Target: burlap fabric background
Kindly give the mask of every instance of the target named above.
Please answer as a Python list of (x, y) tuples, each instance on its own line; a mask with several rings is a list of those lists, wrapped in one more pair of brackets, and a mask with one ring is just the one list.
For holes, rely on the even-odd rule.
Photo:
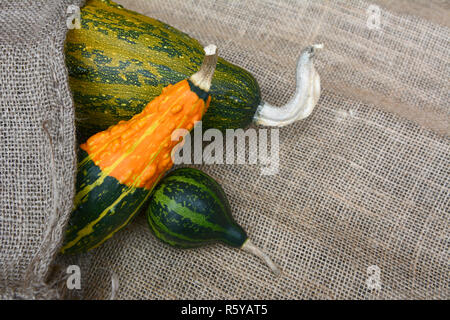
[[(381, 7), (380, 28), (371, 29), (367, 27), (369, 1), (183, 1), (119, 1), (127, 7), (167, 22), (204, 42), (217, 44), (223, 57), (251, 71), (259, 81), (264, 99), (275, 104), (285, 103), (294, 90), (295, 60), (301, 49), (310, 43), (323, 43), (326, 48), (317, 55), (316, 66), (321, 75), (323, 90), (318, 106), (310, 118), (280, 130), (280, 173), (275, 176), (260, 176), (260, 167), (253, 165), (200, 167), (220, 182), (229, 196), (235, 218), (248, 232), (254, 243), (269, 253), (285, 273), (276, 279), (259, 260), (243, 252), (219, 245), (197, 250), (180, 251), (162, 244), (151, 235), (142, 215), (105, 244), (90, 254), (59, 260), (59, 264), (78, 263), (82, 266), (82, 290), (74, 294), (87, 299), (105, 299), (111, 296), (111, 274), (119, 279), (119, 288), (114, 297), (125, 299), (211, 299), (392, 298), (423, 298), (450, 299), (449, 211), (450, 191), (449, 95), (450, 29), (438, 19), (432, 21), (412, 15), (402, 16)], [(380, 269), (381, 290), (370, 290), (366, 284), (368, 267), (374, 265)], [(30, 252), (31, 244), (5, 246), (2, 232), (2, 248), (11, 253)], [(16, 208), (4, 219), (3, 206), (1, 231), (6, 221), (29, 218)], [(49, 148), (45, 134), (39, 131), (39, 137), (29, 136), (27, 142), (38, 137), (41, 148)], [(41, 239), (44, 227), (36, 224), (29, 239)], [(441, 14), (449, 11), (448, 4), (433, 2)], [(39, 173), (48, 172), (48, 155), (39, 164), (46, 163)], [(20, 152), (21, 158), (7, 157), (8, 161), (26, 161)], [(45, 189), (38, 194), (48, 195), (52, 189)], [(8, 77), (2, 73), (2, 87)], [(419, 1), (413, 1), (414, 6), (422, 8)], [(16, 275), (10, 268), (7, 274)], [(27, 99), (36, 99), (31, 93)]]
[(56, 298), (58, 294), (54, 283), (45, 283), (51, 264), (57, 252), (72, 205), (70, 200), (73, 196), (75, 163), (74, 112), (64, 61), (63, 46), (66, 30), (66, 10), (70, 3), (79, 5), (80, 1), (2, 1), (0, 3), (0, 298)]

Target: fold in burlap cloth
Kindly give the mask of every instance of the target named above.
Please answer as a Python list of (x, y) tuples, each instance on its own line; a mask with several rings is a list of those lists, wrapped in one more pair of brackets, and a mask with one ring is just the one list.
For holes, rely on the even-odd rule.
[(68, 85), (67, 71), (64, 65), (63, 47), (66, 31), (66, 11), (69, 4), (79, 5), (81, 1), (5, 1), (1, 0), (0, 5), (0, 272), (0, 298), (54, 298), (58, 296), (56, 289), (45, 281), (51, 264), (58, 250), (65, 226), (71, 210), (74, 185), (74, 171), (76, 167), (73, 104)]
[[(294, 71), (296, 58), (302, 48), (310, 43), (323, 43), (326, 48), (317, 55), (316, 66), (321, 75), (323, 91), (317, 108), (309, 118), (280, 130), (280, 173), (274, 176), (260, 176), (260, 168), (254, 165), (206, 166), (200, 167), (218, 180), (229, 196), (235, 218), (248, 232), (254, 243), (269, 253), (284, 272), (282, 277), (275, 278), (259, 260), (243, 252), (220, 245), (186, 251), (173, 249), (157, 241), (151, 234), (142, 215), (101, 247), (89, 254), (68, 259), (59, 259), (59, 263), (80, 263), (82, 267), (82, 298), (96, 299), (109, 298), (112, 272), (119, 280), (118, 299), (203, 299), (398, 298), (450, 299), (449, 288), (449, 222), (450, 194), (449, 91), (450, 31), (448, 27), (413, 16), (400, 16), (381, 7), (380, 28), (368, 28), (368, 1), (174, 1), (119, 1), (126, 7), (159, 19), (192, 35), (203, 43), (217, 43), (223, 57), (251, 71), (259, 81), (264, 99), (277, 105), (286, 102), (294, 90)], [(1, 277), (20, 284), (28, 270), (36, 270), (32, 278), (42, 283), (60, 238), (59, 231), (66, 221), (73, 179), (73, 114), (67, 94), (66, 76), (62, 66), (61, 32), (37, 37), (16, 35), (20, 42), (1, 41), (1, 55), (0, 184)], [(369, 266), (376, 266), (380, 272), (381, 289), (371, 289), (367, 284)], [(15, 13), (13, 9), (0, 11), (0, 22), (10, 22)], [(50, 137), (42, 128), (42, 122), (51, 118)], [(49, 233), (56, 220), (58, 233)], [(0, 39), (9, 30), (0, 29)]]

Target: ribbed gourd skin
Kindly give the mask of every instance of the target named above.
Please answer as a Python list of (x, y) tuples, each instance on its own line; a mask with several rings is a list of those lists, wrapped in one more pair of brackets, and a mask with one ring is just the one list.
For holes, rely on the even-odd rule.
[[(66, 230), (62, 253), (67, 254), (73, 254), (87, 251), (98, 246), (111, 237), (114, 233), (128, 224), (143, 207), (152, 191), (144, 188), (131, 187), (121, 183), (113, 177), (107, 176), (100, 185), (91, 188), (84, 198), (76, 201), (68, 226)], [(76, 189), (81, 190), (86, 186), (92, 184), (102, 176), (102, 171), (89, 157), (85, 150), (79, 149), (79, 163), (82, 163), (77, 173)], [(100, 219), (96, 221), (104, 211), (105, 215)], [(110, 206), (110, 210), (105, 211)], [(92, 227), (87, 227), (92, 223)]]
[[(81, 10), (81, 29), (73, 29), (68, 31), (65, 45), (66, 63), (69, 73), (69, 82), (75, 102), (77, 128), (81, 138), (85, 138), (122, 120), (126, 120), (143, 110), (148, 101), (159, 95), (163, 87), (176, 83), (188, 77), (199, 69), (204, 53), (202, 45), (196, 40), (168, 25), (152, 18), (127, 10), (111, 1), (101, 0), (89, 0)], [(261, 99), (259, 86), (253, 76), (243, 69), (219, 58), (210, 92), (212, 99), (210, 107), (203, 119), (203, 129), (216, 128), (223, 130), (229, 128), (245, 128), (251, 123)]]
[(233, 220), (229, 203), (221, 186), (211, 177), (199, 170), (191, 168), (181, 168), (173, 171), (163, 178), (153, 191), (146, 213), (150, 228), (157, 238), (172, 246), (180, 248), (194, 248), (217, 242), (222, 242), (231, 246), (239, 248), (243, 245), (247, 238), (246, 232)]

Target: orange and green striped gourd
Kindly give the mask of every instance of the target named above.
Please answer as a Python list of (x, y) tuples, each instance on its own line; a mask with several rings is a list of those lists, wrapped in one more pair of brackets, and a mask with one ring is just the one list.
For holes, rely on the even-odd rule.
[(97, 247), (130, 222), (143, 207), (155, 185), (173, 165), (171, 153), (178, 142), (171, 139), (172, 133), (177, 129), (192, 129), (196, 121), (201, 120), (209, 105), (211, 98), (208, 93), (217, 61), (217, 49), (212, 45), (205, 48), (206, 55), (200, 70), (189, 78), (164, 88), (160, 95), (147, 104), (143, 111), (127, 121), (122, 121), (106, 130), (91, 136), (79, 149), (79, 157), (74, 208), (70, 218), (61, 252), (67, 254), (84, 252)]

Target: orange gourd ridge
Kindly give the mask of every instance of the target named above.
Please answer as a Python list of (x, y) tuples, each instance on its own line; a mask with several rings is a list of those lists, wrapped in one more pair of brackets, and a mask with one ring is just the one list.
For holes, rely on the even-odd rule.
[(197, 121), (201, 120), (212, 100), (208, 94), (217, 61), (217, 49), (213, 44), (205, 48), (206, 55), (200, 70), (189, 78), (164, 88), (160, 95), (147, 104), (143, 111), (127, 121), (121, 121), (107, 129), (92, 136), (80, 146), (74, 206), (65, 235), (65, 239), (61, 252), (70, 254), (88, 251), (100, 245), (129, 223), (136, 214), (140, 212), (150, 195), (153, 188), (164, 175), (173, 165), (171, 154), (179, 141), (172, 141), (172, 133), (177, 129), (191, 130)]
[(192, 91), (187, 79), (164, 88), (162, 94), (148, 104), (141, 113), (126, 121), (122, 121), (106, 130), (95, 135), (88, 139), (86, 143), (79, 146), (88, 153), (93, 161), (102, 171), (115, 178), (122, 184), (142, 188), (151, 189), (156, 182), (158, 176), (172, 167), (171, 152), (178, 142), (171, 140), (171, 134), (176, 129), (192, 129), (196, 121), (200, 120), (210, 104), (211, 96), (205, 101)]

